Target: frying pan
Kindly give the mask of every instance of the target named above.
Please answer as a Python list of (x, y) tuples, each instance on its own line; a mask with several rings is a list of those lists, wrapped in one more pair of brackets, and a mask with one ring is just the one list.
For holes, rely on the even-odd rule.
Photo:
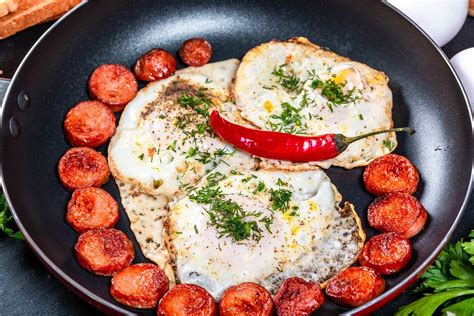
[[(430, 214), (426, 229), (412, 240), (415, 253), (406, 270), (386, 278), (388, 289), (384, 294), (360, 307), (351, 310), (329, 303), (317, 312), (323, 316), (338, 313), (368, 314), (395, 297), (415, 280), (447, 242), (464, 209), (470, 190), (473, 146), (471, 113), (460, 83), (444, 55), (423, 32), (387, 4), (368, 0), (230, 1), (161, 1), (103, 0), (84, 3), (54, 25), (35, 45), (25, 58), (11, 82), (3, 105), (1, 135), (1, 167), (3, 188), (17, 223), (33, 250), (54, 275), (85, 300), (106, 312), (116, 314), (141, 313), (154, 316), (154, 311), (142, 311), (124, 307), (113, 300), (109, 293), (109, 278), (96, 276), (82, 269), (75, 261), (72, 250), (78, 235), (65, 223), (65, 208), (70, 195), (58, 182), (56, 168), (58, 160), (69, 147), (63, 136), (62, 125), (66, 112), (76, 103), (88, 98), (86, 84), (91, 71), (102, 63), (118, 63), (131, 66), (140, 55), (154, 47), (175, 51), (184, 39), (199, 36), (207, 38), (214, 46), (213, 62), (234, 57), (240, 58), (252, 47), (275, 38), (286, 39), (295, 36), (305, 36), (322, 46), (383, 71), (389, 76), (394, 102), (393, 113), (396, 126), (412, 126), (418, 131), (414, 137), (399, 135), (399, 146), (395, 152), (411, 158), (423, 177), (417, 195)], [(366, 210), (373, 198), (364, 190), (361, 179), (362, 168), (351, 170), (332, 168), (326, 172), (346, 199), (354, 203), (369, 237), (376, 233), (367, 223)], [(137, 253), (136, 263), (145, 261), (131, 232), (128, 219), (122, 209), (118, 227), (133, 239)], [(119, 199), (115, 182), (111, 180), (103, 187)], [(107, 152), (104, 145), (100, 151)]]

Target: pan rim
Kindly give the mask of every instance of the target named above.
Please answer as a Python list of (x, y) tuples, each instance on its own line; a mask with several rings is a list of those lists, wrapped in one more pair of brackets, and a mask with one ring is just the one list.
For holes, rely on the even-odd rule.
[[(436, 258), (449, 241), (449, 240), (460, 221), (466, 209), (473, 187), (474, 162), (471, 156), (471, 171), (469, 184), (461, 207), (454, 221), (443, 239), (434, 250), (419, 266), (402, 281), (390, 289), (374, 299), (356, 308), (342, 314), (343, 315), (363, 315), (374, 311), (391, 301), (414, 282)], [(426, 32), (417, 24), (405, 14), (386, 0), (382, 0), (382, 3), (391, 8), (394, 12), (398, 14), (414, 27), (423, 35), (436, 50), (444, 60), (454, 77), (459, 87), (464, 98), (464, 104), (470, 114), (469, 119), (471, 126), (471, 139), (474, 139), (473, 118), (473, 113), (465, 90), (458, 76), (445, 53), (442, 50)]]
[[(3, 178), (3, 166), (0, 160), (0, 182), (7, 201), (12, 212), (13, 217), (21, 232), (24, 234), (26, 242), (40, 260), (55, 277), (59, 279), (64, 285), (80, 297), (90, 304), (99, 309), (110, 313), (128, 315), (137, 315), (116, 304), (110, 302), (98, 296), (75, 281), (64, 272), (53, 262), (49, 258), (30, 236), (20, 220), (11, 202), (8, 191)], [(449, 240), (452, 234), (459, 223), (464, 213), (472, 191), (473, 185), (473, 178), (474, 162), (472, 162), (470, 180), (463, 202), (455, 219), (444, 238), (430, 255), (411, 273), (402, 281), (378, 297), (361, 306), (343, 313), (343, 315), (361, 314), (367, 314), (384, 305), (397, 296), (417, 278), (436, 257)], [(386, 5), (398, 14), (424, 36), (439, 54), (447, 65), (454, 77), (464, 97), (464, 104), (471, 115), (469, 119), (471, 126), (471, 139), (474, 138), (473, 121), (473, 114), (464, 88), (447, 57), (444, 53), (424, 31), (413, 21), (386, 0), (382, 0), (382, 3)], [(0, 117), (2, 119), (8, 97), (16, 80), (24, 65), (41, 41), (69, 16), (85, 5), (88, 1), (84, 0), (57, 21), (38, 39), (25, 56), (16, 71), (11, 81), (2, 104)]]
[[(55, 277), (65, 286), (88, 303), (105, 312), (123, 315), (137, 315), (115, 304), (113, 304), (93, 293), (74, 280), (54, 263), (50, 259), (36, 243), (29, 234), (21, 222), (11, 201), (10, 196), (3, 177), (3, 165), (0, 159), (0, 184), (3, 192), (12, 214), (14, 220), (20, 230), (24, 236), (26, 242), (38, 258)], [(90, 0), (84, 0), (65, 14), (46, 30), (33, 45), (24, 57), (14, 74), (11, 80), (2, 103), (0, 117), (2, 120), (6, 106), (6, 102), (18, 75), (29, 57), (46, 36), (50, 33), (61, 23), (68, 17), (85, 5)]]

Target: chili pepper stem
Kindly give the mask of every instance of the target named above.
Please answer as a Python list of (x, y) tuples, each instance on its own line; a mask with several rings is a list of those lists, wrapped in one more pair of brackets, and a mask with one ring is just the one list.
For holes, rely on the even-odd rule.
[(348, 137), (344, 136), (342, 142), (343, 140), (344, 145), (348, 146), (350, 144), (356, 141), (372, 136), (384, 133), (397, 132), (406, 132), (410, 135), (412, 135), (416, 132), (413, 128), (407, 127), (403, 127), (401, 128), (394, 128), (390, 129), (371, 132), (357, 136), (352, 137)]

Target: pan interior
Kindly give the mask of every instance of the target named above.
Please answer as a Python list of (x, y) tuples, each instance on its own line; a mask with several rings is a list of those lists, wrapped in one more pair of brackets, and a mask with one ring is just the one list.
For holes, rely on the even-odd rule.
[[(415, 254), (407, 269), (387, 279), (389, 291), (399, 285), (425, 261), (445, 238), (461, 209), (469, 187), (472, 162), (472, 130), (469, 111), (464, 96), (447, 63), (429, 41), (410, 24), (384, 4), (368, 0), (312, 1), (226, 1), (116, 1), (92, 1), (84, 5), (62, 22), (39, 43), (17, 74), (5, 105), (2, 120), (2, 166), (5, 188), (19, 220), (41, 251), (53, 264), (81, 286), (94, 293), (105, 309), (107, 304), (117, 304), (109, 294), (109, 279), (92, 275), (79, 267), (71, 251), (78, 235), (65, 222), (65, 208), (70, 195), (58, 182), (56, 168), (58, 160), (69, 147), (63, 136), (62, 123), (67, 110), (80, 101), (88, 99), (86, 84), (91, 71), (102, 63), (119, 63), (130, 67), (140, 55), (152, 48), (159, 47), (175, 52), (183, 41), (191, 37), (205, 37), (214, 45), (213, 61), (242, 57), (248, 49), (275, 38), (286, 39), (295, 36), (303, 36), (324, 47), (385, 72), (389, 76), (394, 102), (393, 113), (396, 126), (411, 126), (417, 130), (415, 136), (398, 135), (399, 145), (396, 152), (409, 157), (419, 169), (422, 179), (417, 195), (431, 215), (425, 231), (413, 239)], [(351, 171), (331, 167), (327, 173), (345, 199), (354, 203), (369, 237), (376, 233), (367, 224), (366, 208), (374, 198), (365, 192), (361, 181), (362, 167)], [(30, 96), (31, 106), (25, 111), (20, 111), (16, 103), (18, 93), (23, 90)], [(12, 116), (18, 118), (22, 133), (14, 139), (8, 131), (8, 122)], [(328, 315), (348, 310), (332, 304), (325, 304), (320, 313)], [(123, 209), (117, 227), (133, 238)], [(111, 179), (104, 188), (119, 199), (117, 187)], [(143, 256), (139, 253), (135, 262), (144, 261)], [(105, 153), (106, 145), (100, 149)]]

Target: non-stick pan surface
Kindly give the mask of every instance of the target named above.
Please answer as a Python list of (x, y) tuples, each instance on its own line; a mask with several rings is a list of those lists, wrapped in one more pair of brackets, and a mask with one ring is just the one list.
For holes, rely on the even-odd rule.
[[(142, 312), (124, 307), (113, 300), (108, 291), (110, 278), (96, 276), (82, 269), (75, 260), (72, 249), (78, 235), (65, 223), (65, 208), (70, 195), (59, 183), (56, 172), (57, 161), (69, 147), (63, 136), (62, 123), (67, 110), (80, 101), (88, 98), (86, 87), (88, 77), (94, 68), (103, 63), (118, 63), (131, 66), (141, 54), (154, 47), (161, 47), (175, 52), (182, 41), (191, 37), (201, 36), (207, 38), (214, 46), (213, 62), (234, 57), (240, 58), (252, 47), (275, 38), (286, 39), (295, 36), (305, 36), (322, 46), (383, 71), (389, 76), (394, 102), (393, 113), (396, 126), (412, 126), (418, 131), (414, 137), (399, 135), (400, 144), (396, 152), (409, 157), (419, 169), (422, 179), (417, 195), (430, 214), (426, 229), (413, 239), (415, 254), (407, 269), (387, 279), (389, 289), (381, 297), (353, 311), (369, 311), (397, 295), (433, 258), (447, 240), (460, 215), (469, 192), (472, 163), (472, 136), (471, 115), (465, 97), (453, 72), (442, 53), (414, 26), (385, 4), (371, 0), (309, 1), (150, 1), (100, 0), (84, 4), (59, 23), (40, 40), (22, 64), (15, 76), (4, 104), (1, 134), (1, 158), (4, 188), (18, 223), (32, 248), (57, 277), (88, 301), (105, 311), (117, 313)], [(332, 167), (327, 172), (346, 200), (354, 203), (369, 237), (375, 233), (367, 224), (366, 210), (373, 197), (365, 192), (361, 181), (362, 167), (350, 171)], [(124, 209), (117, 227), (133, 238)], [(332, 304), (326, 304), (318, 313), (323, 314), (350, 311)], [(18, 95), (24, 92), (29, 96), (29, 106), (18, 108)], [(105, 188), (119, 200), (118, 189), (111, 179)], [(19, 128), (19, 134), (14, 138), (9, 130)], [(135, 262), (145, 260), (140, 251)], [(154, 311), (144, 311), (152, 316)]]

